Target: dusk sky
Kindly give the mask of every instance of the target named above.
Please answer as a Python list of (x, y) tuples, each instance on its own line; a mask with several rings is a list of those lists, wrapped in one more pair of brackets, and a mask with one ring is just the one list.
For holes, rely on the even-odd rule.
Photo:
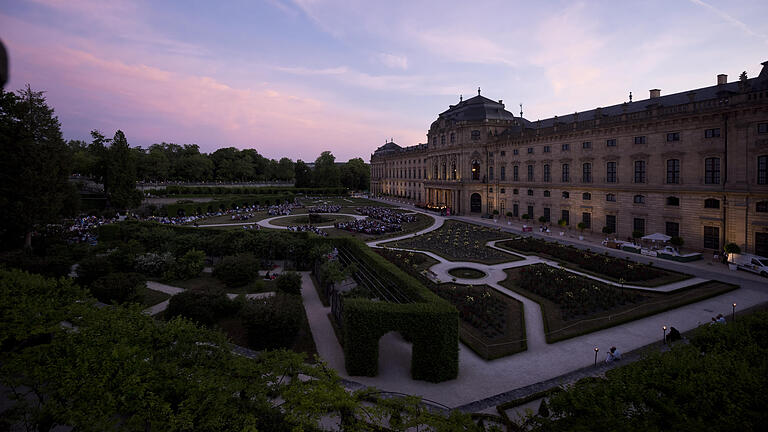
[(359, 156), (368, 161), (371, 152), (391, 137), (402, 146), (425, 142), (429, 124), (460, 97), (476, 95), (478, 86), (489, 99), (501, 99), (517, 116), (522, 102), (525, 117), (531, 121), (624, 102), (632, 90), (635, 100), (648, 98), (648, 89), (659, 88), (667, 94), (716, 84), (716, 74), (725, 72), (733, 82), (744, 69), (751, 78), (759, 73), (761, 62), (768, 60), (768, 1), (712, 1), (688, 0), (575, 2), (571, 1), (368, 1), (282, 0), (244, 1), (0, 0), (0, 36), (9, 50), (11, 80), (5, 90), (16, 90), (28, 83), (36, 90), (44, 90), (61, 121), (65, 139), (89, 139), (89, 130), (98, 129), (110, 136), (122, 128), (132, 146), (147, 146), (155, 142), (196, 143), (207, 153), (221, 147), (254, 148), (267, 157), (313, 160), (324, 150), (331, 150), (340, 161)]

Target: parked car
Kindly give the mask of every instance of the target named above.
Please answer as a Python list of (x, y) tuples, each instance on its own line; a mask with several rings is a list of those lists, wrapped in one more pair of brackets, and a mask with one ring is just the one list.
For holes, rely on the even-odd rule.
[(729, 267), (743, 270), (755, 273), (768, 278), (768, 258), (750, 254), (739, 254), (731, 253), (728, 257), (728, 261)]

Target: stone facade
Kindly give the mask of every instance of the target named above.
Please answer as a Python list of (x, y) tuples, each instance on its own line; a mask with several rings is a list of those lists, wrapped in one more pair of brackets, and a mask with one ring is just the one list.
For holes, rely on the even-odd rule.
[(536, 222), (542, 216), (553, 223), (565, 218), (571, 227), (585, 221), (588, 231), (599, 232), (606, 226), (614, 229), (618, 238), (630, 237), (635, 230), (648, 234), (658, 232), (682, 237), (689, 248), (714, 251), (733, 241), (744, 251), (768, 256), (768, 61), (758, 77), (728, 83), (724, 75), (717, 76), (717, 85), (665, 96), (652, 89), (651, 98), (533, 122), (506, 111), (502, 101), (493, 101), (480, 95), (460, 102), (439, 115), (428, 131), (428, 143), (403, 148), (390, 141), (371, 155), (371, 194), (406, 198), (426, 206), (449, 207), (454, 214), (490, 214), (496, 211), (517, 219), (528, 213)]

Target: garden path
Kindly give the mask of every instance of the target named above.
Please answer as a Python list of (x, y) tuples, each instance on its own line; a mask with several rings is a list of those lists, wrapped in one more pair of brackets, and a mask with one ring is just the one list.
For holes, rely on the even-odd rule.
[[(153, 281), (147, 281), (147, 288), (150, 289), (168, 294), (172, 296), (185, 291), (185, 289)], [(167, 309), (170, 300), (166, 300), (157, 304), (147, 308), (143, 312), (146, 314), (152, 316), (157, 314)], [(244, 295), (248, 299), (252, 299), (267, 298), (275, 295), (275, 292), (266, 292), (262, 293), (253, 293)], [(236, 298), (238, 294), (227, 293), (227, 296), (231, 299)]]

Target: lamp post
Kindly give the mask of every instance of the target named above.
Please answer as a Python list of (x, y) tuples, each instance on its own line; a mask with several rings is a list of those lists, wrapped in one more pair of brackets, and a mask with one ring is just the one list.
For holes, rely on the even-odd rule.
[(736, 305), (735, 301), (732, 305), (732, 321), (735, 321), (735, 309)]
[(597, 359), (599, 348), (597, 347), (594, 348), (595, 356), (594, 361), (595, 367), (597, 363)]
[(666, 343), (666, 334), (667, 326), (665, 325), (662, 327), (663, 331), (663, 339), (662, 341), (665, 345)]

